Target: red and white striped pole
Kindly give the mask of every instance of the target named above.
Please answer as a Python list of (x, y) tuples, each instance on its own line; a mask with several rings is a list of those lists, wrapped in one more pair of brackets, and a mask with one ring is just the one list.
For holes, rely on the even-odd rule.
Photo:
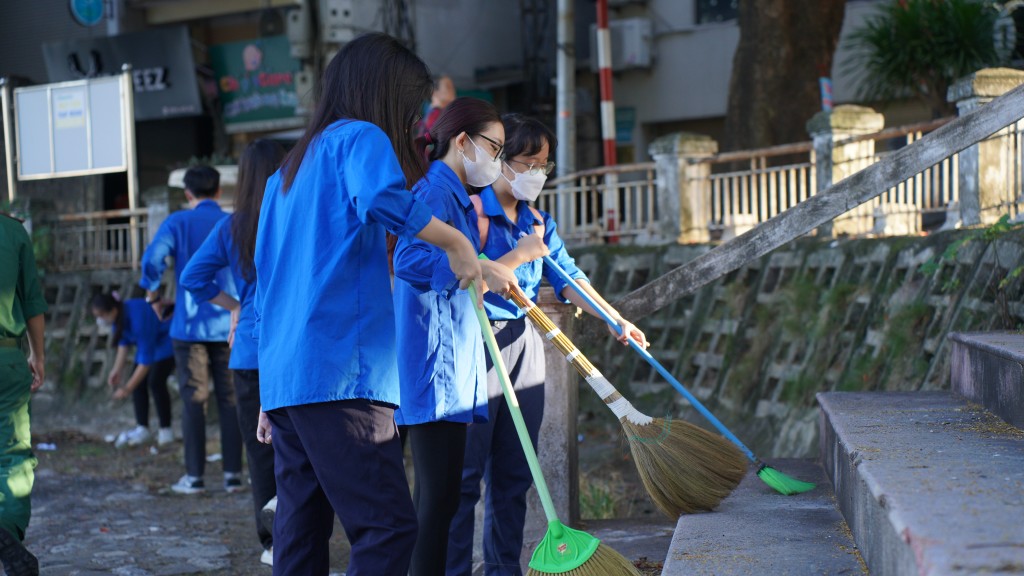
[[(613, 98), (611, 41), (608, 17), (608, 0), (597, 0), (597, 52), (599, 73), (601, 121), (604, 161), (605, 166), (613, 166), (617, 164), (616, 143), (615, 112)], [(618, 221), (618, 196), (617, 191), (612, 191), (615, 187), (607, 184), (613, 184), (616, 178), (614, 174), (606, 174), (606, 189), (604, 195), (606, 241), (611, 244), (617, 244), (619, 239), (616, 233)]]
[(617, 162), (615, 140), (615, 114), (613, 98), (611, 45), (611, 41), (608, 20), (608, 0), (597, 0), (597, 44), (601, 105), (601, 115), (604, 161), (605, 166), (614, 166)]

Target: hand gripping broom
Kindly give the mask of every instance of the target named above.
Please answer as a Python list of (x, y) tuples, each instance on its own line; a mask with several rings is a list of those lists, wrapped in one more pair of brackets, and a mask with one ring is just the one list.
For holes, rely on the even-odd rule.
[(521, 443), (548, 522), (548, 530), (532, 555), (527, 576), (543, 576), (549, 574), (565, 574), (571, 576), (641, 576), (636, 567), (615, 550), (601, 544), (600, 540), (584, 532), (566, 527), (559, 521), (539, 464), (498, 346), (483, 309), (474, 305), (484, 340), (500, 382)]
[[(724, 436), (739, 448), (757, 468), (757, 475), (766, 484), (781, 494), (790, 495), (806, 492), (814, 488), (815, 484), (802, 481), (791, 477), (769, 466), (762, 461), (728, 429), (691, 393), (663, 366), (639, 344), (630, 337), (629, 344), (645, 361), (653, 367), (679, 392)], [(611, 317), (605, 309), (588, 294), (549, 256), (544, 256), (544, 261), (560, 278), (571, 286), (617, 333), (622, 334), (621, 328)]]
[(688, 422), (657, 419), (643, 414), (633, 407), (554, 324), (542, 310), (514, 289), (509, 296), (575, 368), (615, 415), (622, 425), (642, 482), (655, 504), (670, 518), (678, 518), (681, 514), (712, 509), (736, 487), (747, 471), (742, 454), (725, 439)]

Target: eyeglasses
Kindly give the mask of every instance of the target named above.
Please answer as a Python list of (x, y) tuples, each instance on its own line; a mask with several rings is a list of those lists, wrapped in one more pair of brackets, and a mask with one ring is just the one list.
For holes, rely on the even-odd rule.
[(496, 148), (496, 150), (492, 158), (493, 161), (497, 162), (502, 155), (504, 145), (482, 134), (476, 134), (476, 136), (479, 136), (484, 139)]
[(542, 164), (538, 163), (527, 163), (512, 159), (506, 159), (507, 162), (513, 162), (527, 167), (527, 172), (531, 175), (537, 175), (542, 173), (549, 176), (556, 166), (552, 160)]

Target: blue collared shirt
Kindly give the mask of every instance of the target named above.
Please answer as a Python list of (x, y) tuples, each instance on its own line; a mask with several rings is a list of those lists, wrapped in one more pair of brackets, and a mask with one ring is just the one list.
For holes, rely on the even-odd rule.
[[(525, 201), (519, 201), (517, 207), (517, 222), (513, 222), (508, 218), (493, 189), (487, 186), (480, 194), (484, 214), (490, 218), (486, 244), (481, 251), (492, 260), (496, 260), (515, 248), (522, 233), (534, 233), (534, 226), (542, 223), (544, 227), (544, 241), (548, 248), (552, 259), (572, 278), (589, 282), (585, 274), (576, 266), (575, 261), (567, 252), (563, 241), (558, 234), (555, 221), (548, 213), (538, 210), (543, 220), (538, 220)], [(568, 303), (562, 294), (568, 284), (545, 265), (542, 258), (518, 266), (514, 271), (520, 287), (529, 299), (535, 301), (542, 278), (546, 278), (559, 298)], [(488, 291), (485, 295), (485, 308), (491, 320), (508, 320), (522, 318), (525, 314), (513, 301), (504, 299)]]
[(390, 287), (385, 229), (401, 237), (415, 235), (431, 221), (431, 210), (406, 190), (404, 177), (387, 135), (374, 124), (343, 119), (329, 126), (310, 143), (291, 187), (283, 193), (281, 171), (269, 178), (261, 211), (256, 249), (257, 286), (254, 301), (263, 410), (304, 404), (360, 398), (398, 405), (400, 400), (395, 345), (395, 314)]
[[(401, 426), (435, 421), (482, 422), (489, 416), (483, 342), (473, 306), (475, 301), (469, 292), (458, 289), (458, 282), (451, 270), (444, 250), (416, 239), (398, 241), (394, 256), (394, 299), (398, 317), (397, 325), (399, 370), (401, 385), (401, 406), (394, 416)], [(475, 213), (466, 191), (457, 175), (442, 161), (434, 161), (425, 177), (414, 186), (413, 193), (431, 207), (434, 216), (461, 231), (479, 249), (479, 236), (475, 224)]]
[(206, 303), (222, 291), (222, 287), (217, 283), (218, 274), (226, 268), (230, 271), (241, 307), (230, 356), (229, 368), (239, 370), (254, 370), (258, 368), (256, 343), (253, 336), (254, 323), (252, 305), (255, 283), (246, 281), (239, 264), (239, 253), (234, 241), (231, 229), (235, 214), (219, 221), (205, 241), (193, 255), (180, 278), (180, 286), (191, 293), (197, 302)]
[[(214, 226), (227, 215), (213, 199), (201, 200), (193, 209), (173, 213), (163, 222), (142, 257), (142, 275), (140, 286), (146, 290), (155, 291), (159, 289), (162, 277), (167, 265), (166, 258), (174, 257), (175, 280), (179, 288), (176, 292), (175, 305), (171, 323), (170, 336), (176, 340), (196, 342), (222, 342), (227, 340), (230, 328), (230, 313), (226, 309), (207, 303), (200, 303), (186, 290), (180, 288), (180, 276), (192, 256), (204, 241)], [(233, 296), (237, 294), (229, 271), (224, 270), (218, 274), (218, 284), (227, 293)]]
[(118, 346), (136, 346), (135, 363), (142, 365), (151, 365), (158, 361), (173, 357), (173, 349), (171, 340), (169, 336), (170, 320), (161, 321), (148, 303), (144, 299), (138, 298), (123, 301), (122, 312), (124, 316), (121, 336)]

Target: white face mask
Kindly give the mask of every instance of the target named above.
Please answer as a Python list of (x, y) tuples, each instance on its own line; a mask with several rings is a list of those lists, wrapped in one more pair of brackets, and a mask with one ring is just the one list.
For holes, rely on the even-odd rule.
[(494, 183), (500, 175), (501, 169), (501, 163), (495, 160), (491, 157), (482, 149), (467, 134), (467, 140), (473, 145), (476, 150), (475, 156), (476, 160), (469, 160), (464, 151), (460, 151), (463, 161), (466, 174), (467, 185), (478, 187), (485, 187)]
[(502, 176), (510, 183), (512, 196), (518, 200), (530, 202), (535, 201), (541, 192), (547, 179), (547, 175), (542, 173), (534, 174), (527, 172), (520, 173), (516, 172), (509, 167), (509, 169), (514, 175), (513, 179), (509, 180), (502, 172)]
[(96, 324), (100, 333), (103, 334), (107, 333), (113, 327), (113, 322), (105, 319), (101, 317), (96, 317)]

